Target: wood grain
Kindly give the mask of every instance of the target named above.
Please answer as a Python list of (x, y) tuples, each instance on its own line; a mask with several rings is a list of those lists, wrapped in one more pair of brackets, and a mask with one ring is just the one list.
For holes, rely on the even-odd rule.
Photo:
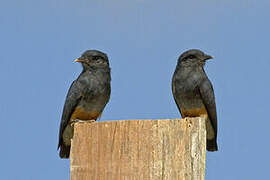
[(205, 120), (201, 118), (184, 118), (186, 119), (146, 120), (134, 120), (112, 121), (88, 123), (76, 123), (74, 129), (74, 136), (72, 141), (70, 161), (71, 180), (179, 180), (203, 180), (205, 175), (206, 137), (205, 124)]

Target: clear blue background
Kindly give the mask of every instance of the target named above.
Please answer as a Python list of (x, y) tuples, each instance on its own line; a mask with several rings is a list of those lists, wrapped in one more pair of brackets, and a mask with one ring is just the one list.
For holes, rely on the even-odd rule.
[(102, 0), (46, 0), (42, 1), (30, 0), (10, 0), (0, 2), (0, 77), (1, 83), (0, 104), (1, 134), (0, 159), (0, 180), (30, 180), (69, 179), (69, 161), (59, 159), (57, 150), (58, 130), (66, 93), (71, 83), (81, 73), (81, 66), (72, 61), (87, 49), (97, 49), (105, 52), (109, 55), (112, 71), (112, 96), (100, 120), (180, 118), (171, 93), (171, 80), (178, 56), (184, 51), (191, 48), (198, 48), (215, 57), (213, 61), (209, 61), (205, 68), (208, 75), (214, 86), (218, 113), (219, 132), (218, 136), (219, 152), (207, 153), (206, 180), (249, 180), (269, 178), (270, 145), (269, 140), (269, 74), (270, 60), (269, 51), (270, 33), (269, 17), (270, 0), (237, 0), (216, 1), (176, 0), (167, 1), (155, 0), (135, 0), (130, 1), (122, 0), (108, 1)]

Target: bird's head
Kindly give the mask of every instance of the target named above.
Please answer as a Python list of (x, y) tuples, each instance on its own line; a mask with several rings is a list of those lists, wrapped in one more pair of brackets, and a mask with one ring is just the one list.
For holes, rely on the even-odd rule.
[(81, 57), (75, 60), (75, 62), (80, 62), (82, 65), (84, 69), (99, 68), (109, 68), (109, 62), (108, 58), (106, 54), (100, 51), (96, 50), (88, 50), (84, 52)]
[(182, 54), (181, 55), (178, 60), (178, 65), (186, 67), (187, 66), (204, 66), (206, 60), (213, 59), (213, 57), (204, 53), (200, 50), (196, 49), (192, 49), (187, 51), (186, 51)]

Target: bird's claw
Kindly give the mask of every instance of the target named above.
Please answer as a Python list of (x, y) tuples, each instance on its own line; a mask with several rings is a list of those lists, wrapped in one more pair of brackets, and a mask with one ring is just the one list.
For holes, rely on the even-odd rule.
[(92, 123), (96, 121), (96, 120), (93, 119), (89, 120), (85, 120), (75, 119), (71, 121), (71, 126), (75, 127), (74, 126), (74, 124), (77, 123)]

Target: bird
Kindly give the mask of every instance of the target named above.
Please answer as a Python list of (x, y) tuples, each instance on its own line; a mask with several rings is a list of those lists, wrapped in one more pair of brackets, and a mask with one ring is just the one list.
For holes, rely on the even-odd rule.
[(59, 132), (59, 138), (58, 149), (60, 148), (59, 154), (60, 158), (69, 158), (71, 145), (71, 140), (73, 136), (73, 132), (74, 130), (73, 126), (75, 122), (85, 121), (89, 121), (91, 122), (97, 120), (101, 115), (104, 109), (110, 98), (111, 90), (111, 76), (110, 72), (111, 72), (108, 58), (106, 54), (100, 51), (96, 50), (87, 50), (80, 57), (74, 61), (81, 63), (83, 69), (81, 73), (78, 77), (71, 85), (67, 94), (63, 110), (62, 115)]
[(190, 117), (204, 117), (206, 120), (206, 147), (208, 151), (218, 151), (217, 138), (217, 116), (215, 98), (213, 86), (206, 73), (205, 74), (204, 66), (207, 60), (214, 58), (198, 49), (191, 49), (186, 51), (179, 56), (175, 71), (172, 78), (172, 91), (175, 102), (183, 118)]

